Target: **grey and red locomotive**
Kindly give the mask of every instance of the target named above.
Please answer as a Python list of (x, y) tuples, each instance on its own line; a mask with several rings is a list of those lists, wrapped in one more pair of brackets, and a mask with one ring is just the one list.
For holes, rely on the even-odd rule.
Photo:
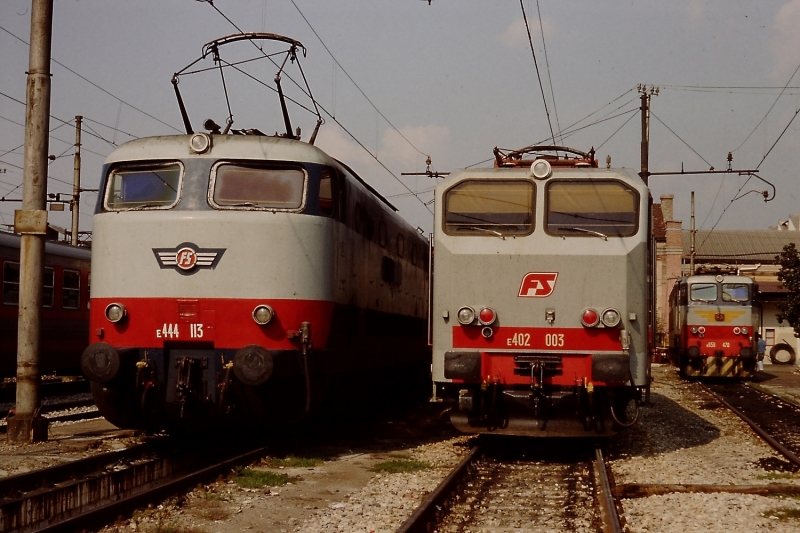
[[(279, 93), (288, 132), (270, 137), (257, 130), (220, 130), (209, 120), (209, 132), (192, 132), (184, 110), (188, 134), (137, 139), (114, 149), (105, 162), (94, 220), (90, 343), (81, 360), (101, 414), (120, 427), (174, 428), (218, 421), (282, 423), (299, 419), (322, 402), (330, 382), (343, 381), (355, 387), (371, 371), (388, 378), (415, 369), (427, 375), (431, 355), (426, 340), (427, 286), (427, 240), (397, 214), (396, 209), (352, 170), (308, 142), (301, 141), (289, 125), (283, 93)], [(211, 41), (204, 50), (239, 40), (260, 38), (288, 43), (292, 57), (300, 42), (270, 34), (252, 34)]]
[(630, 169), (599, 168), (593, 154), (561, 147), (531, 147), (516, 151), (495, 150), (495, 169), (466, 169), (451, 174), (436, 187), (435, 248), (432, 321), (433, 331), (433, 378), (439, 394), (456, 402), (450, 419), (461, 431), (536, 436), (578, 436), (614, 433), (615, 428), (632, 425), (638, 416), (638, 404), (650, 378), (649, 332), (650, 200), (648, 186)]

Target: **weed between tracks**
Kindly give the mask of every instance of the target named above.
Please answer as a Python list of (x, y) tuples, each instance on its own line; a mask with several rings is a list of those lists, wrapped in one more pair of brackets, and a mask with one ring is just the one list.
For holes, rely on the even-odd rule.
[(388, 461), (381, 462), (374, 465), (371, 470), (375, 472), (390, 473), (405, 473), (431, 469), (432, 465), (426, 462), (403, 458), (396, 458)]
[(232, 481), (242, 488), (255, 489), (270, 486), (283, 486), (293, 480), (285, 474), (277, 474), (272, 472), (252, 469), (253, 468), (237, 468), (235, 476), (232, 477)]

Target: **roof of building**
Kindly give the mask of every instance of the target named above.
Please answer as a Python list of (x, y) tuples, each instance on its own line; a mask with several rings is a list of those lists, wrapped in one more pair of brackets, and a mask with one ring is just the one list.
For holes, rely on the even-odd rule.
[[(775, 256), (781, 253), (784, 247), (790, 243), (795, 243), (800, 249), (800, 232), (767, 230), (697, 230), (695, 240), (696, 245), (695, 261), (711, 261), (741, 264), (746, 263), (775, 263)], [(691, 230), (682, 230), (682, 243), (683, 257), (689, 258), (691, 247)]]

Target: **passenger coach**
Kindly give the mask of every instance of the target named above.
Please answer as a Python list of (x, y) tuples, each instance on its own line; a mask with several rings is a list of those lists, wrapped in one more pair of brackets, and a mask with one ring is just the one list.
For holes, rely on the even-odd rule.
[(555, 146), (556, 155), (543, 155), (555, 147), (532, 147), (508, 153), (495, 149), (495, 168), (456, 171), (436, 187), (435, 248), (432, 321), (433, 343), (433, 376), (438, 393), (457, 401), (450, 419), (461, 431), (539, 436), (581, 436), (635, 423), (641, 392), (648, 386), (650, 373), (648, 348), (649, 190), (633, 170), (598, 168), (593, 154)]

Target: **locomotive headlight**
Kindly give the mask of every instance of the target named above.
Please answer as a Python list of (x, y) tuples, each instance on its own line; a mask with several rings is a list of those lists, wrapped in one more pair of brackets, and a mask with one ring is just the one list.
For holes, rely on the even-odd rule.
[(127, 311), (125, 307), (121, 304), (117, 303), (111, 303), (106, 307), (105, 311), (105, 315), (108, 320), (113, 323), (117, 323), (124, 319), (127, 315)]
[(478, 318), (479, 322), (483, 325), (490, 325), (494, 323), (496, 319), (496, 314), (493, 309), (487, 307), (483, 307), (478, 314)]
[(620, 322), (621, 317), (619, 311), (613, 308), (609, 308), (603, 311), (601, 320), (606, 327), (613, 327), (617, 326)]
[(738, 327), (734, 327), (733, 330), (734, 335), (739, 335), (741, 333), (741, 329)]
[(581, 318), (581, 322), (584, 326), (589, 327), (594, 327), (598, 325), (600, 321), (600, 318), (596, 310), (590, 308), (586, 308), (582, 313)]
[(201, 132), (193, 134), (190, 140), (190, 148), (193, 153), (200, 154), (207, 152), (211, 147), (212, 142), (211, 138), (208, 134)]
[(274, 316), (274, 310), (268, 305), (258, 305), (253, 311), (252, 316), (255, 322), (260, 325), (264, 325), (270, 322)]
[(700, 326), (698, 329), (698, 331), (700, 334), (704, 334), (706, 332), (706, 328), (704, 326)]
[(693, 334), (697, 334), (698, 332), (698, 328), (694, 326), (692, 327), (691, 328), (691, 333)]
[(464, 306), (459, 309), (457, 315), (458, 321), (463, 325), (467, 325), (472, 324), (475, 319), (476, 315), (474, 309), (468, 306)]
[(742, 327), (741, 330), (741, 334), (746, 336), (747, 334), (748, 336), (749, 331), (747, 327)]
[(552, 173), (552, 168), (550, 164), (547, 160), (541, 159), (537, 159), (532, 163), (531, 168), (531, 174), (534, 178), (539, 179), (545, 179), (549, 177)]

